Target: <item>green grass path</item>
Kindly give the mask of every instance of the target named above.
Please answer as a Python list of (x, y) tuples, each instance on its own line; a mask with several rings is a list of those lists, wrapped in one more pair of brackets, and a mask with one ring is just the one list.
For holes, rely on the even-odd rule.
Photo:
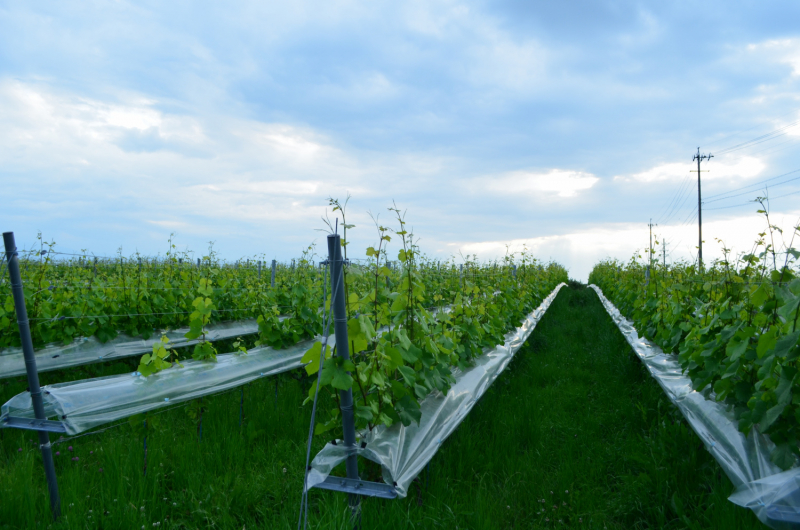
[[(563, 289), (516, 358), (431, 461), (430, 470), (421, 475), (405, 500), (388, 501), (367, 499), (363, 504), (363, 528), (525, 529), (530, 528), (764, 528), (751, 513), (726, 501), (733, 489), (721, 470), (639, 362), (591, 289)], [(155, 522), (159, 528), (296, 528), (310, 407), (302, 407), (302, 385), (285, 374), (279, 380), (278, 408), (275, 404), (275, 378), (246, 386), (244, 426), (239, 427), (239, 391), (206, 399), (202, 442), (197, 442), (196, 429), (182, 407), (159, 415), (148, 439), (148, 476), (142, 474), (143, 443), (127, 425), (96, 435), (72, 440), (73, 453), (61, 444), (57, 464), (65, 517), (51, 528), (152, 528)], [(50, 524), (40, 462), (30, 434), (5, 432), (0, 447), (0, 528), (47, 528)], [(310, 528), (348, 528), (346, 500), (340, 493), (311, 491)], [(7, 400), (12, 389), (4, 387), (2, 398)], [(326, 441), (317, 439), (314, 453)]]

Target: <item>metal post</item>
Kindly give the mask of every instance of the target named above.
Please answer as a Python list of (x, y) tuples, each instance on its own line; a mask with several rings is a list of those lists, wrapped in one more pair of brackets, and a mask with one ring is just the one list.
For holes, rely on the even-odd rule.
[(261, 280), (262, 272), (262, 263), (260, 259), (258, 262), (258, 279)]
[(200, 266), (201, 260), (200, 258), (197, 258), (197, 267), (199, 270)]
[[(336, 355), (342, 358), (346, 361), (350, 359), (348, 342), (347, 315), (345, 309), (345, 297), (343, 275), (343, 263), (341, 249), (341, 240), (339, 234), (332, 234), (327, 236), (329, 259), (331, 266), (332, 308), (334, 319), (334, 333), (337, 338)], [(355, 427), (352, 389), (340, 391), (340, 406), (342, 414), (344, 444), (349, 453), (346, 459), (346, 476), (350, 479), (359, 480), (356, 450)], [(358, 521), (360, 502), (358, 495), (349, 494), (349, 503), (354, 519)]]
[(98, 258), (96, 257), (94, 257), (94, 274), (95, 278), (97, 274), (97, 268)]
[(512, 271), (513, 277), (516, 281), (517, 275), (517, 268), (516, 264), (512, 264)]
[[(36, 420), (46, 420), (42, 396), (30, 330), (29, 322), (26, 308), (14, 236), (13, 232), (5, 232), (3, 237), (13, 297), (27, 374), (28, 385), (31, 397)], [(51, 510), (54, 520), (60, 516), (60, 500), (51, 447), (48, 432), (39, 430), (38, 435), (49, 492)]]
[(276, 260), (272, 259), (271, 270), (271, 287), (273, 287), (273, 289), (275, 285), (276, 265)]

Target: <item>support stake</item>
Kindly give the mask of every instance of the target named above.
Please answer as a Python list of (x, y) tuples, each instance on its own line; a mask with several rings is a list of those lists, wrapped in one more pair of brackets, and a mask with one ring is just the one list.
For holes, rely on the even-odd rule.
[[(13, 232), (5, 232), (3, 236), (9, 274), (26, 369), (28, 383), (36, 420), (47, 420), (45, 413), (32, 341), (19, 266), (19, 262)], [(60, 516), (60, 500), (49, 435), (46, 430), (38, 430), (38, 436), (49, 493), (51, 510), (54, 520)]]
[[(334, 333), (337, 338), (336, 355), (340, 357), (346, 361), (350, 359), (349, 350), (347, 322), (347, 316), (345, 308), (345, 293), (343, 277), (343, 263), (341, 247), (341, 240), (339, 234), (329, 234), (327, 238), (331, 275), (332, 308), (334, 320)], [(352, 388), (340, 391), (340, 406), (342, 414), (344, 444), (347, 450), (351, 451), (345, 462), (346, 470), (346, 477), (354, 481), (359, 481), (358, 464), (356, 449), (356, 440)], [(348, 493), (348, 499), (355, 528), (360, 528), (360, 498), (358, 494)]]

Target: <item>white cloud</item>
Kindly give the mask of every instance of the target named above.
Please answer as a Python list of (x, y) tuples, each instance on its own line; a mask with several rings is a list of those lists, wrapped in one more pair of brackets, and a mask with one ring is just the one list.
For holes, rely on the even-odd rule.
[(505, 195), (528, 195), (549, 194), (565, 198), (574, 197), (580, 192), (591, 188), (600, 179), (590, 173), (558, 169), (553, 169), (545, 173), (530, 171), (515, 171), (497, 176), (481, 177), (473, 181), (473, 186), (477, 189)]
[[(702, 162), (703, 180), (713, 180), (739, 178), (748, 179), (760, 175), (766, 167), (765, 163), (757, 157), (746, 156), (729, 162), (712, 158), (709, 162)], [(688, 173), (697, 169), (696, 162), (674, 162), (660, 165), (639, 173), (627, 176), (619, 175), (613, 178), (618, 181), (637, 181), (646, 183), (668, 181), (682, 181)]]
[(763, 42), (750, 44), (746, 47), (748, 51), (755, 54), (765, 56), (775, 61), (792, 66), (792, 76), (800, 76), (800, 38), (782, 39), (768, 40)]

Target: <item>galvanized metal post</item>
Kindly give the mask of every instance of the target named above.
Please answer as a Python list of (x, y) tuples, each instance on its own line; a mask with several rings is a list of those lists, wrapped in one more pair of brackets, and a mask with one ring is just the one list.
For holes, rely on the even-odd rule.
[(275, 285), (276, 265), (277, 261), (273, 259), (272, 261), (271, 268), (271, 287), (273, 287), (273, 289)]
[[(30, 330), (19, 266), (19, 262), (13, 232), (5, 232), (3, 237), (13, 297), (27, 374), (28, 385), (31, 397), (36, 420), (46, 420), (46, 418)], [(60, 500), (49, 435), (46, 431), (40, 430), (38, 436), (49, 493), (51, 510), (54, 520), (60, 516)]]
[(201, 260), (200, 258), (197, 258), (197, 267), (199, 270), (200, 266)]
[(262, 263), (260, 259), (258, 262), (258, 279), (261, 280), (262, 274)]
[[(336, 355), (346, 361), (350, 359), (349, 352), (347, 321), (347, 316), (345, 308), (345, 296), (343, 274), (343, 262), (341, 248), (341, 237), (337, 234), (327, 235), (327, 241), (331, 268), (332, 308), (334, 319), (334, 333), (337, 338), (336, 347)], [(354, 411), (352, 389), (340, 391), (340, 406), (342, 414), (344, 443), (346, 449), (349, 453), (345, 461), (347, 479), (359, 480), (355, 430)], [(360, 500), (358, 495), (349, 494), (349, 503), (355, 522), (359, 521)]]

